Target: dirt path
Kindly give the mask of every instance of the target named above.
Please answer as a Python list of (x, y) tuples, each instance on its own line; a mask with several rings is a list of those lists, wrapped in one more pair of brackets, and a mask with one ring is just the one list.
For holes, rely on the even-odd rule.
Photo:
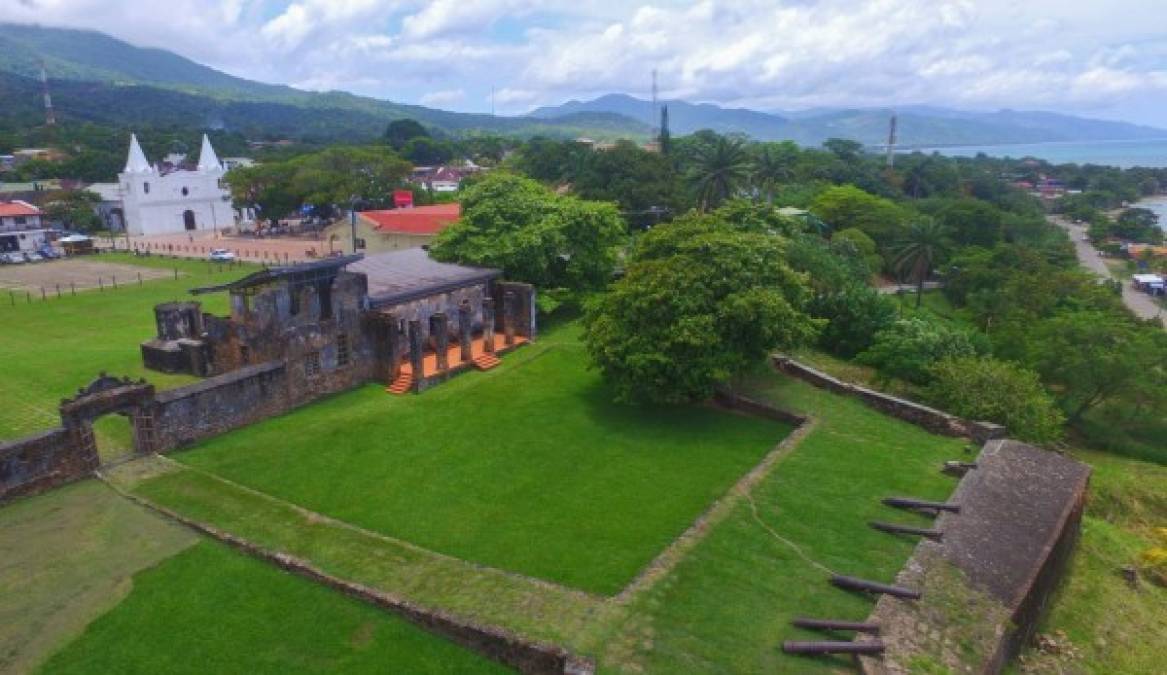
[[(1064, 229), (1070, 237), (1081, 265), (1105, 278), (1112, 278), (1112, 274), (1106, 264), (1104, 259), (1086, 238), (1086, 227), (1072, 223), (1058, 216), (1050, 216), (1050, 221)], [(1162, 324), (1164, 320), (1164, 310), (1147, 294), (1137, 291), (1128, 283), (1122, 283), (1122, 298), (1127, 307), (1138, 316), (1145, 319), (1158, 319)]]

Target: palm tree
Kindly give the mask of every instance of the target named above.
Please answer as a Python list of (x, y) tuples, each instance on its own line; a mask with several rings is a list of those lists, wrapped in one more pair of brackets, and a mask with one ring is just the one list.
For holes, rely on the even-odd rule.
[(901, 278), (906, 276), (915, 279), (917, 286), (917, 295), (916, 308), (921, 307), (923, 284), (934, 264), (947, 251), (949, 243), (947, 228), (931, 219), (924, 219), (910, 224), (906, 235), (896, 250), (894, 265)]
[(748, 178), (750, 167), (750, 159), (744, 143), (741, 139), (717, 136), (712, 141), (698, 145), (694, 152), (694, 167), (691, 178), (697, 190), (702, 212), (715, 207), (737, 192), (740, 186)]
[(782, 154), (772, 145), (763, 145), (753, 161), (751, 178), (755, 188), (761, 193), (765, 195), (768, 204), (772, 204), (775, 190), (778, 184), (790, 181), (794, 175), (789, 164), (789, 157)]

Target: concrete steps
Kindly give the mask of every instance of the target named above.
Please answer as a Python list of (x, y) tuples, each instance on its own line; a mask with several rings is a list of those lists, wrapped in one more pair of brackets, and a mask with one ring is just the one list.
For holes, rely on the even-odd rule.
[(412, 374), (408, 373), (401, 373), (386, 389), (387, 392), (397, 395), (403, 395), (408, 393), (412, 390), (414, 381)]
[(473, 362), (476, 368), (480, 370), (488, 370), (500, 365), (500, 361), (496, 355), (492, 353), (484, 353), (473, 359)]

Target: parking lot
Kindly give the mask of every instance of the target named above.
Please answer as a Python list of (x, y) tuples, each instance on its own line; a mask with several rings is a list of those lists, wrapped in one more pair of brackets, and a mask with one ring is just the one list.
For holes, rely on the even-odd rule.
[(139, 283), (139, 278), (143, 281), (173, 276), (172, 270), (135, 266), (106, 262), (89, 256), (68, 259), (33, 263), (0, 265), (0, 293), (7, 295), (6, 291), (14, 291), (20, 294), (27, 292), (40, 297), (43, 288), (46, 295), (56, 295), (59, 289), (62, 294), (96, 288)]

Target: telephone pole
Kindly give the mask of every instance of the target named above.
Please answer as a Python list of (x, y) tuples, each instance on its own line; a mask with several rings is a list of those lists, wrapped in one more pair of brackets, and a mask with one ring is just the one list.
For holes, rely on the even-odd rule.
[(46, 127), (54, 127), (56, 123), (50, 92), (46, 64), (42, 58), (40, 72), (45, 112), (45, 121)]
[(893, 113), (890, 119), (886, 164), (888, 168), (893, 168), (894, 164), (895, 148), (897, 140), (897, 116)]

